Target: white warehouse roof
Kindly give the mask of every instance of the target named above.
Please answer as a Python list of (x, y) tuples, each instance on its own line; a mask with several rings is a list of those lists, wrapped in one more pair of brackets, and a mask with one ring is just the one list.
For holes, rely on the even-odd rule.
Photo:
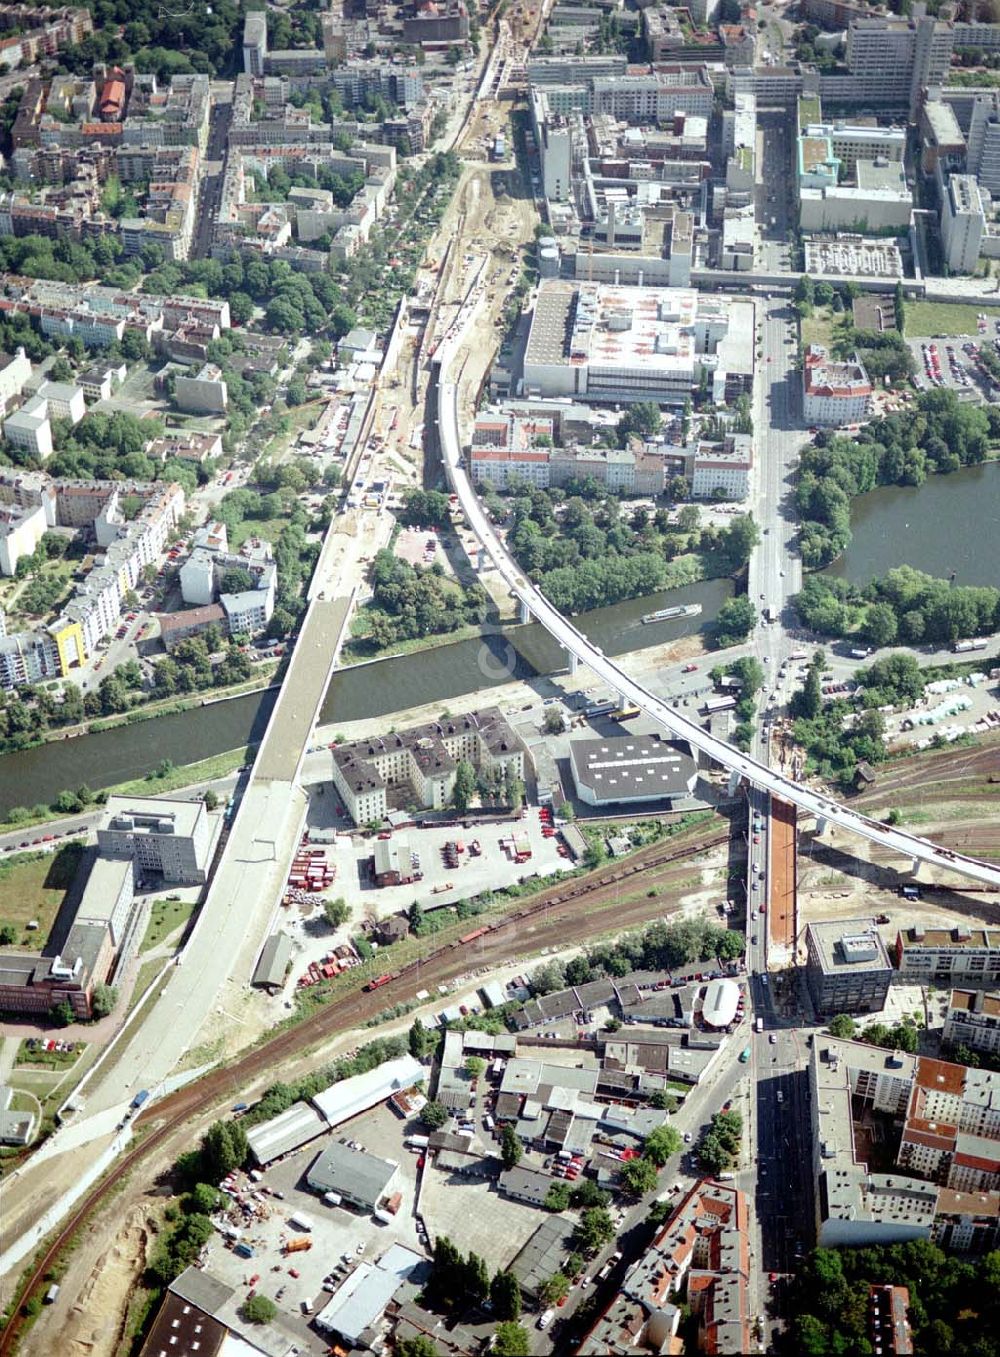
[(740, 995), (739, 986), (731, 979), (718, 979), (710, 982), (706, 988), (702, 1008), (702, 1017), (707, 1025), (717, 1028), (727, 1027), (735, 1018)]
[(306, 1144), (325, 1132), (329, 1128), (317, 1111), (307, 1103), (301, 1101), (293, 1104), (284, 1112), (274, 1118), (251, 1129), (247, 1136), (249, 1148), (258, 1164), (264, 1165)]
[(426, 1069), (411, 1056), (406, 1055), (382, 1064), (370, 1071), (338, 1082), (313, 1097), (311, 1101), (332, 1128), (378, 1104), (397, 1092), (426, 1077)]

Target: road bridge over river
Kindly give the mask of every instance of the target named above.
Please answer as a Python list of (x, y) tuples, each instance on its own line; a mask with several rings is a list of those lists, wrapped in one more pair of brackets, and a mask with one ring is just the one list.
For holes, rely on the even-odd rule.
[(953, 871), (983, 884), (1000, 886), (1000, 866), (940, 848), (926, 840), (877, 821), (791, 779), (715, 737), (627, 675), (617, 662), (609, 658), (550, 603), (513, 560), (484, 510), (462, 459), (458, 385), (450, 370), (461, 349), (462, 338), (483, 298), (480, 288), (473, 288), (434, 355), (434, 374), (438, 387), (438, 427), (442, 459), (447, 477), (480, 544), (488, 554), (504, 582), (521, 603), (522, 620), (536, 619), (557, 639), (569, 655), (571, 668), (581, 661), (621, 696), (624, 705), (633, 705), (675, 735), (748, 782), (815, 815), (820, 828), (829, 823), (862, 836), (909, 859), (915, 872), (922, 862)]

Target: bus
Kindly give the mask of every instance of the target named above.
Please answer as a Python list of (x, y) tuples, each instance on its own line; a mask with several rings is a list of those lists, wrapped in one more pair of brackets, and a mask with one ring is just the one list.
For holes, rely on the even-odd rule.
[(607, 700), (594, 703), (585, 709), (585, 716), (589, 718), (611, 714), (617, 709), (618, 704), (613, 700)]
[(634, 719), (640, 715), (640, 709), (636, 706), (620, 706), (610, 713), (611, 719), (617, 721), (624, 721)]
[(764, 1031), (764, 1021), (762, 1016), (756, 1016), (754, 1024), (754, 1028), (755, 1032), (760, 1033)]
[(737, 704), (736, 698), (730, 694), (726, 696), (712, 697), (705, 700), (702, 711), (707, 714), (734, 708)]
[(956, 642), (953, 646), (953, 653), (964, 653), (983, 650), (987, 648), (988, 643), (986, 639), (978, 639), (974, 640), (967, 640)]

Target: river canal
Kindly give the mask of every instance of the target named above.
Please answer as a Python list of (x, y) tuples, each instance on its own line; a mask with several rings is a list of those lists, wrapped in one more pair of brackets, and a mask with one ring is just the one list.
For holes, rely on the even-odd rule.
[[(181, 766), (260, 740), (274, 702), (275, 692), (250, 695), (70, 740), (61, 740), (0, 757), (0, 816), (12, 806), (51, 802), (60, 790), (86, 784), (98, 788), (143, 776), (165, 758)], [(442, 704), (480, 688), (490, 688), (510, 678), (525, 679), (566, 668), (560, 648), (539, 625), (529, 624), (403, 656), (348, 668), (333, 675), (320, 717), (326, 725), (389, 713), (440, 700)], [(674, 640), (706, 627), (733, 589), (730, 580), (712, 580), (592, 611), (579, 618), (581, 629), (607, 653), (614, 655)], [(695, 602), (702, 604), (702, 616), (642, 626), (641, 615), (669, 606)]]
[(996, 548), (996, 526), (1000, 518), (1000, 464), (991, 463), (942, 475), (932, 475), (919, 487), (883, 487), (856, 499), (852, 506), (852, 540), (845, 553), (824, 572), (861, 584), (905, 563), (936, 577), (948, 578), (954, 573), (957, 584), (1000, 586), (1000, 561)]

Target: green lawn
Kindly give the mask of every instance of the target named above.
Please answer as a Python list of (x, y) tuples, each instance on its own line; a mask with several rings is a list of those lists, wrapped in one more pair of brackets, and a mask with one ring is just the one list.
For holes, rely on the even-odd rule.
[(988, 317), (992, 328), (992, 322), (1000, 317), (1000, 307), (991, 307), (976, 303), (972, 304), (932, 302), (913, 302), (907, 301), (905, 305), (905, 336), (909, 338), (937, 335), (953, 336), (966, 335), (976, 336), (977, 330), (977, 317), (981, 312)]
[(810, 316), (801, 317), (800, 324), (801, 341), (803, 349), (808, 345), (820, 345), (832, 351), (835, 346), (839, 330), (848, 328), (852, 322), (849, 310), (837, 315), (828, 307), (815, 306)]
[(285, 516), (273, 519), (243, 519), (229, 535), (230, 550), (235, 551), (247, 540), (252, 537), (257, 537), (275, 544), (280, 534), (289, 524), (289, 519)]
[[(71, 843), (58, 850), (55, 854), (40, 852), (17, 854), (0, 862), (0, 925), (10, 924), (19, 929), (18, 945), (33, 951), (39, 951), (45, 942), (67, 891), (74, 878), (84, 849), (82, 844)], [(24, 926), (31, 920), (37, 920), (39, 928), (28, 933)]]
[(172, 897), (164, 897), (154, 902), (151, 909), (150, 919), (139, 952), (145, 952), (156, 946), (186, 923), (194, 908), (194, 902)]

